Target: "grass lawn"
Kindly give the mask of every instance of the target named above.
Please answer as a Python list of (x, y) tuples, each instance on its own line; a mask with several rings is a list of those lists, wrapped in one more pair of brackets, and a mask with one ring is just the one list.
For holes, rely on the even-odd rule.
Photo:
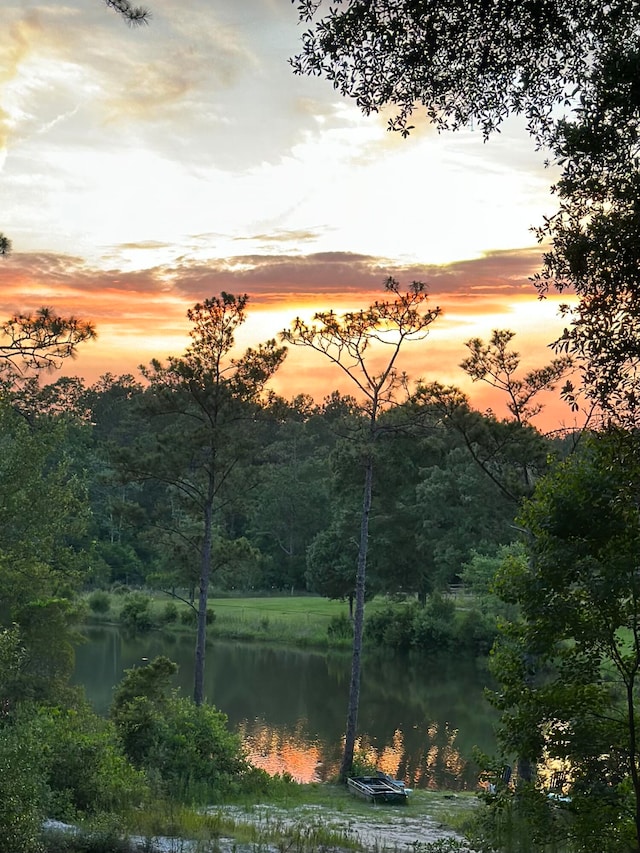
[(291, 641), (324, 646), (328, 643), (328, 629), (334, 619), (348, 619), (348, 603), (333, 601), (318, 597), (304, 596), (283, 596), (283, 597), (211, 599), (210, 606), (215, 616), (211, 632), (217, 636), (234, 637), (250, 639), (271, 639), (275, 641)]

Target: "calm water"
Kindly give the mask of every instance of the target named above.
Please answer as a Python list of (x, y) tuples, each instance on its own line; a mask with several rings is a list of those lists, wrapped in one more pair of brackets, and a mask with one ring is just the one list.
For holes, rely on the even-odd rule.
[[(339, 764), (347, 707), (350, 661), (347, 654), (329, 654), (218, 640), (207, 649), (206, 698), (228, 716), (230, 725), (240, 733), (253, 763), (273, 773), (286, 771), (300, 781), (322, 781), (334, 775)], [(476, 787), (476, 769), (471, 759), (474, 744), (489, 753), (494, 747), (493, 726), (495, 715), (482, 695), (489, 676), (472, 662), (447, 658), (414, 660), (368, 654), (364, 662), (359, 718), (360, 742), (358, 746), (376, 766), (416, 787), (467, 789)], [(113, 692), (125, 669), (140, 665), (159, 654), (166, 655), (180, 665), (176, 683), (185, 695), (191, 695), (193, 679), (193, 642), (190, 638), (130, 637), (114, 628), (90, 628), (87, 643), (78, 649), (75, 681), (84, 685), (89, 699), (99, 713), (107, 713)]]

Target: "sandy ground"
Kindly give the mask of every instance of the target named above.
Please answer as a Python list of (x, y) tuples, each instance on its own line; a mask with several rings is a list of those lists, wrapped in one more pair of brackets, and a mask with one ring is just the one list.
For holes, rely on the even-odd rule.
[[(260, 825), (274, 824), (278, 826), (300, 827), (310, 831), (315, 826), (328, 828), (350, 840), (358, 842), (366, 850), (405, 852), (409, 850), (416, 850), (418, 846), (444, 839), (463, 841), (461, 837), (446, 827), (435, 817), (425, 814), (412, 814), (411, 805), (391, 807), (372, 806), (369, 814), (351, 814), (321, 806), (305, 805), (293, 810), (282, 810), (269, 806), (257, 806), (249, 812), (235, 808), (224, 810), (239, 822), (243, 821)], [(444, 808), (450, 808), (452, 804), (446, 803)]]

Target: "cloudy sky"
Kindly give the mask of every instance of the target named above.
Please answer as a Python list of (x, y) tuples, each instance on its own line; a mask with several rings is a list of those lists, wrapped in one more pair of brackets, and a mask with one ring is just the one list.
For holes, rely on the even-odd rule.
[[(0, 263), (0, 310), (4, 316), (45, 305), (95, 321), (100, 338), (83, 349), (70, 371), (91, 382), (104, 372), (137, 374), (137, 364), (183, 351), (188, 342), (187, 307), (222, 290), (250, 295), (250, 313), (239, 344), (272, 338), (300, 312), (360, 307), (380, 295), (384, 279), (391, 274), (404, 284), (418, 279), (429, 284), (432, 303), (444, 309), (427, 342), (406, 353), (409, 374), (461, 384), (464, 378), (456, 364), (465, 356), (464, 342), (473, 336), (488, 337), (492, 328), (513, 328), (527, 364), (539, 365), (551, 356), (546, 346), (560, 326), (554, 302), (539, 303), (528, 277), (540, 267), (540, 250), (531, 229), (555, 209), (549, 189), (554, 177), (516, 119), (486, 145), (475, 129), (439, 136), (424, 122), (407, 141), (386, 131), (386, 116), (364, 117), (321, 79), (294, 77), (287, 59), (298, 50), (302, 29), (290, 0), (149, 0), (151, 25), (132, 29), (99, 0), (3, 3), (3, 38), (0, 47), (0, 192), (3, 214), (0, 229), (13, 240), (14, 253)], [(338, 384), (317, 365), (308, 366), (297, 350), (290, 354), (279, 381), (283, 391), (314, 390), (320, 397)]]

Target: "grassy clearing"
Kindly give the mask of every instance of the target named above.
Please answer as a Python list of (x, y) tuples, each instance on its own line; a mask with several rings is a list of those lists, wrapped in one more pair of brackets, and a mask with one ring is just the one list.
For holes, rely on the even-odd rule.
[(331, 601), (322, 598), (285, 596), (276, 598), (214, 599), (210, 603), (216, 618), (211, 628), (212, 636), (281, 642), (292, 642), (301, 645), (324, 646), (349, 645), (349, 637), (333, 637), (331, 644), (328, 632), (329, 626), (335, 618), (348, 617), (348, 606), (343, 602)]
[[(236, 598), (211, 598), (208, 609), (212, 618), (208, 629), (209, 637), (278, 643), (319, 648), (349, 648), (351, 644), (349, 632), (349, 615), (347, 603), (313, 596), (289, 596), (274, 597)], [(132, 596), (143, 594), (149, 599), (148, 612), (153, 628), (177, 633), (192, 632), (195, 624), (195, 613), (186, 602), (159, 592), (122, 592), (101, 594), (108, 602), (98, 612), (91, 607), (92, 594), (87, 595), (91, 623), (120, 623), (123, 609)], [(169, 623), (165, 618), (167, 605), (177, 609), (177, 617)], [(329, 629), (337, 623), (348, 627), (342, 632)]]

